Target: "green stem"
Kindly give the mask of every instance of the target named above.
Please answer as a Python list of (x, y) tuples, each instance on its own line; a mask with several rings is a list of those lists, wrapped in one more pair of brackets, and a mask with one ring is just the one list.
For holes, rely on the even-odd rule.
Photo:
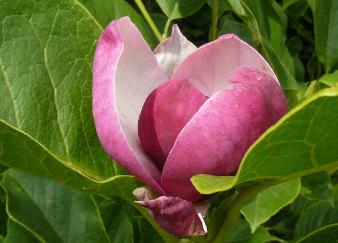
[(212, 14), (212, 18), (211, 35), (211, 39), (214, 40), (217, 38), (217, 33), (218, 17), (218, 1), (216, 0), (212, 0), (211, 5)]
[(159, 31), (151, 17), (145, 7), (142, 1), (143, 0), (135, 0), (135, 2), (140, 10), (142, 14), (147, 22), (149, 26), (152, 30), (156, 37), (160, 42), (163, 40), (161, 35)]
[(168, 37), (168, 33), (171, 22), (172, 21), (171, 18), (168, 18), (168, 19), (165, 25), (164, 30), (162, 37), (164, 39), (166, 39)]

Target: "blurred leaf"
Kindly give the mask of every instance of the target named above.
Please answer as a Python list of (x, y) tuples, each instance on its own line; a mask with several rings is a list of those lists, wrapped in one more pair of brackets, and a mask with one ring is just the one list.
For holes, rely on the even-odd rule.
[(242, 17), (246, 17), (247, 15), (245, 10), (241, 2), (237, 0), (227, 0), (228, 4), (230, 5), (232, 9), (235, 14)]
[(7, 231), (7, 224), (8, 218), (6, 210), (6, 195), (3, 189), (0, 186), (0, 235), (6, 235)]
[(338, 119), (338, 87), (320, 91), (303, 102), (292, 110), (286, 115), (276, 124), (269, 129), (253, 144), (247, 152), (242, 161), (236, 176), (222, 176), (198, 175), (193, 177), (192, 181), (197, 190), (204, 194), (210, 194), (221, 191), (225, 191), (235, 186), (243, 183), (264, 181), (273, 184), (325, 170), (338, 168), (338, 156), (336, 149), (338, 146), (338, 123), (329, 121), (334, 121)]
[(110, 242), (101, 219), (96, 205), (92, 197), (88, 195), (71, 189), (46, 178), (10, 169), (6, 172), (2, 182), (2, 185), (6, 192), (8, 198), (7, 207), (10, 216), (24, 225), (46, 242)]
[(297, 180), (288, 181), (284, 183), (268, 188), (257, 194), (257, 196), (251, 201), (242, 207), (241, 211), (244, 216), (249, 223), (251, 228), (251, 232), (255, 232), (258, 227), (265, 222), (274, 215), (281, 209), (289, 204), (296, 199), (300, 191), (301, 184), (299, 179), (295, 179)]
[(328, 242), (337, 242), (338, 240), (338, 224), (332, 224), (321, 228), (307, 235), (303, 238), (298, 241), (297, 242), (297, 243), (301, 243), (301, 242), (305, 243), (309, 243)]
[(127, 243), (134, 242), (133, 239), (134, 234), (132, 222), (119, 204), (113, 201), (103, 201), (98, 205), (100, 210), (101, 216), (107, 232), (111, 242), (114, 243)]
[(151, 47), (155, 47), (157, 43), (156, 39), (154, 35), (145, 21), (126, 1), (122, 0), (79, 0), (91, 13), (100, 24), (102, 27), (106, 27), (110, 22), (116, 19), (126, 16), (130, 17), (132, 21), (138, 28)]
[(338, 70), (336, 70), (336, 71), (330, 74), (327, 74), (323, 76), (319, 79), (319, 82), (323, 83), (329, 86), (333, 86), (338, 84)]
[(317, 78), (321, 76), (322, 68), (321, 64), (318, 59), (317, 56), (313, 55), (312, 55), (307, 64), (307, 71), (309, 74), (309, 78), (312, 82), (312, 80), (317, 80)]
[(254, 43), (253, 42), (250, 31), (245, 24), (242, 23), (237, 21), (233, 20), (226, 15), (222, 17), (219, 22), (219, 31), (218, 36), (229, 33), (234, 33), (241, 37), (243, 40), (250, 44)]
[(165, 32), (164, 31), (165, 25), (167, 21), (167, 17), (165, 15), (157, 13), (152, 13), (151, 16), (154, 21), (154, 22), (161, 33)]
[(199, 10), (206, 2), (206, 0), (156, 0), (162, 10), (170, 20), (173, 20), (183, 18), (193, 14)]
[(315, 40), (316, 52), (320, 60), (325, 66), (326, 74), (333, 70), (334, 67), (337, 67), (338, 63), (338, 48), (337, 44), (338, 34), (338, 1), (334, 0), (308, 0), (310, 6), (312, 10), (314, 18), (314, 24)]
[(303, 188), (302, 195), (307, 198), (311, 200), (322, 201), (326, 201), (333, 205), (334, 203), (333, 185), (332, 185), (330, 177), (326, 172), (320, 172), (315, 174), (314, 174), (303, 177), (302, 178), (302, 182)]
[(245, 0), (240, 0), (247, 13), (247, 17), (242, 17), (243, 21), (245, 21), (250, 28), (252, 33), (254, 42), (261, 46), (262, 52), (272, 66), (277, 76), (286, 92), (289, 101), (289, 105), (293, 106), (301, 100), (304, 89), (295, 79), (295, 65), (292, 57), (285, 43), (286, 39), (287, 17), (278, 4), (272, 0), (259, 0), (255, 1)]
[(338, 223), (338, 207), (332, 207), (331, 203), (325, 202), (316, 202), (309, 206), (301, 215), (296, 224), (294, 235), (294, 239), (299, 239), (324, 226), (329, 225), (333, 223)]
[(140, 243), (164, 243), (164, 242), (157, 232), (154, 229), (144, 218), (140, 217), (139, 216), (136, 220), (136, 223), (138, 227), (139, 238), (137, 242)]
[(269, 230), (272, 234), (277, 236), (285, 240), (291, 240), (293, 237), (295, 225), (299, 217), (304, 210), (309, 206), (310, 202), (306, 199), (300, 195), (296, 200), (286, 207), (281, 210), (267, 222), (264, 224)]
[(41, 242), (34, 237), (33, 234), (26, 229), (22, 226), (10, 219), (8, 221), (8, 233), (4, 241), (4, 243), (36, 243)]
[[(218, 17), (220, 17), (225, 13), (223, 12), (227, 11), (231, 9), (231, 6), (227, 0), (223, 1), (223, 0), (222, 1), (218, 1)], [(212, 0), (207, 0), (207, 3), (210, 8), (211, 8), (212, 4)]]
[(274, 236), (270, 235), (267, 229), (262, 227), (260, 227), (253, 233), (251, 233), (249, 224), (243, 219), (239, 219), (237, 223), (235, 228), (228, 241), (226, 242), (231, 243), (258, 243), (274, 241), (280, 242), (281, 240)]
[(297, 18), (303, 17), (309, 6), (307, 2), (307, 0), (284, 0), (282, 6), (283, 11), (285, 12), (294, 19), (299, 19)]

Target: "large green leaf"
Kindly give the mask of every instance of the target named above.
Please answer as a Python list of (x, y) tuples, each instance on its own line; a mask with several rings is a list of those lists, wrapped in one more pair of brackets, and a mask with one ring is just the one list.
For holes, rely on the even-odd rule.
[(21, 172), (11, 169), (5, 173), (2, 184), (7, 194), (7, 210), (10, 216), (30, 230), (41, 240), (48, 242), (110, 242), (97, 207), (93, 199), (90, 195), (66, 187), (56, 182), (43, 177)]
[(94, 126), (91, 109), (91, 68), (93, 55), (97, 38), (103, 29), (90, 13), (78, 1), (68, 0), (2, 0), (0, 4), (0, 21), (2, 22), (0, 34), (0, 98), (0, 154), (0, 161), (8, 166), (22, 169), (49, 176), (68, 184), (83, 188), (101, 187), (103, 183), (113, 180), (115, 174), (120, 174), (120, 169), (110, 159), (99, 143)]
[(186, 17), (198, 11), (206, 2), (206, 0), (156, 0), (162, 10), (166, 15), (168, 18), (172, 20)]
[(251, 228), (251, 232), (255, 232), (258, 227), (265, 222), (271, 217), (276, 214), (279, 210), (286, 206), (295, 200), (298, 195), (300, 191), (301, 184), (299, 179), (295, 179), (297, 180), (288, 181), (284, 183), (271, 187), (257, 194), (254, 199), (242, 207), (241, 211), (244, 216), (249, 223)]
[(338, 48), (337, 44), (338, 34), (338, 1), (334, 0), (308, 0), (313, 13), (314, 19), (315, 44), (317, 56), (320, 60), (325, 66), (327, 73), (331, 71), (335, 67), (337, 67), (338, 63)]
[(337, 242), (338, 240), (338, 224), (333, 224), (326, 226), (319, 229), (309, 234), (298, 241), (296, 242), (299, 243), (309, 243), (328, 242)]
[(150, 46), (154, 47), (156, 43), (155, 37), (154, 35), (145, 21), (126, 1), (122, 0), (80, 0), (81, 3), (90, 11), (100, 24), (104, 27), (108, 25), (108, 23), (115, 19), (120, 18), (125, 16), (129, 16), (134, 24), (136, 25), (143, 35), (145, 39), (146, 39)]
[(248, 182), (255, 183), (253, 182), (265, 181), (266, 186), (321, 171), (325, 170), (338, 168), (338, 154), (336, 149), (338, 146), (338, 123), (333, 121), (338, 120), (338, 87), (322, 90), (306, 100), (296, 107), (283, 117), (280, 121), (265, 132), (247, 152), (236, 175), (237, 176), (226, 176), (220, 177), (208, 175), (198, 175), (193, 177), (192, 181), (194, 185), (201, 193), (208, 194), (228, 190), (236, 185)]

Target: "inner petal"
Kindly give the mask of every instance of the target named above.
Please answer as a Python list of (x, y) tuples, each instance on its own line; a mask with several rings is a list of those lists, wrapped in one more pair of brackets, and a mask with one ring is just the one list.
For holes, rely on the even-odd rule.
[(162, 168), (170, 151), (173, 146), (178, 135), (182, 129), (198, 110), (207, 99), (204, 95), (187, 80), (169, 80), (161, 85), (149, 95), (144, 104), (139, 117), (138, 126), (138, 134), (142, 145), (145, 150), (158, 164), (160, 168)]

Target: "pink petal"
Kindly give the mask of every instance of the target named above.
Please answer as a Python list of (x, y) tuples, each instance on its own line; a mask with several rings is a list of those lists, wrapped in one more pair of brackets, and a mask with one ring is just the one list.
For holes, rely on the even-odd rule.
[(167, 157), (179, 133), (186, 124), (198, 110), (207, 98), (187, 80), (171, 80), (162, 84), (149, 95), (143, 107), (139, 118), (138, 127), (138, 132), (141, 143), (146, 151), (157, 161), (160, 168), (162, 168)]
[(166, 76), (159, 66), (152, 52), (135, 26), (131, 23), (129, 18), (124, 18), (111, 22), (102, 34), (98, 42), (94, 59), (93, 72), (93, 113), (97, 132), (103, 146), (111, 157), (131, 172), (158, 192), (163, 194), (163, 190), (158, 184), (160, 173), (156, 166), (143, 151), (139, 142), (137, 131), (137, 125), (138, 117), (144, 102), (151, 91), (162, 82), (166, 80)]
[(186, 57), (197, 49), (197, 48), (194, 44), (187, 40), (185, 36), (181, 32), (177, 25), (173, 25), (171, 37), (167, 39), (158, 45), (154, 52), (157, 60), (162, 69), (166, 72), (169, 80), (172, 74), (175, 69)]
[(190, 202), (176, 197), (170, 197), (162, 196), (158, 198), (153, 200), (138, 201), (137, 203), (149, 209), (152, 215), (155, 220), (161, 227), (167, 231), (176, 235), (183, 236), (203, 235), (206, 233), (203, 229), (203, 224), (195, 209), (194, 205)]
[(227, 34), (212, 42), (206, 44), (197, 49), (197, 50), (186, 58), (176, 69), (172, 77), (174, 79), (187, 79), (205, 95), (209, 97), (221, 90), (228, 88), (229, 84), (228, 79), (232, 72), (237, 68), (241, 66), (249, 66), (254, 67), (261, 71), (264, 71), (268, 73), (277, 80), (276, 76), (269, 65), (257, 51), (235, 35), (231, 34)]
[(235, 173), (243, 156), (252, 143), (269, 127), (277, 121), (281, 116), (287, 112), (287, 101), (279, 85), (273, 77), (266, 73), (250, 67), (243, 67), (236, 70), (228, 79), (233, 88), (229, 90), (219, 91), (205, 102), (200, 109), (181, 131), (168, 157), (162, 173), (162, 187), (166, 190), (167, 194), (180, 197), (186, 200), (190, 200), (194, 201), (201, 198), (190, 182), (190, 178), (194, 175), (202, 173), (216, 175), (227, 175)]

